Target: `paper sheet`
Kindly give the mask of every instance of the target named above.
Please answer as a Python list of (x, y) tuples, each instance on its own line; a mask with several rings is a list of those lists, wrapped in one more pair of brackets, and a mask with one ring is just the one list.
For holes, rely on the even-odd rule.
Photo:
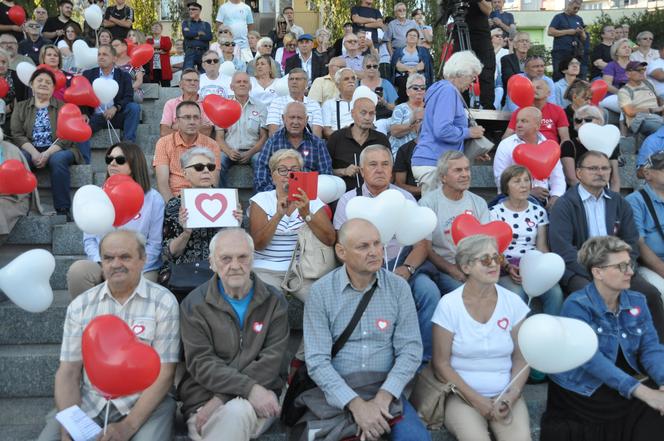
[(64, 427), (68, 432), (74, 441), (91, 441), (96, 440), (102, 429), (76, 405), (74, 405), (56, 414), (56, 418)]

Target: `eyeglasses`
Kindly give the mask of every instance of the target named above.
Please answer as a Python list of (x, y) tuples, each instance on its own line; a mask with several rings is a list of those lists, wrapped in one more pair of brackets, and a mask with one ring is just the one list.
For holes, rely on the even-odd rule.
[[(40, 28), (40, 25), (38, 24), (31, 24), (26, 26), (29, 28), (37, 29)], [(72, 30), (67, 31), (69, 32)]]
[(426, 91), (426, 86), (414, 85), (407, 88), (416, 91)]
[(662, 166), (664, 162), (664, 151), (660, 151), (649, 156), (644, 165), (644, 168), (653, 169), (658, 169), (663, 168)]
[(590, 117), (585, 117), (587, 118), (574, 118), (574, 122), (577, 124), (582, 124), (583, 122), (588, 123), (589, 123), (593, 122), (594, 118)]
[(491, 36), (493, 37), (498, 38), (502, 38), (500, 39), (504, 38), (504, 36), (500, 34), (495, 34), (493, 35)]
[(219, 34), (226, 33), (231, 33), (230, 30), (224, 29), (222, 30), (221, 31), (220, 29)]
[(124, 165), (127, 161), (125, 156), (121, 155), (115, 156), (111, 156), (109, 155), (105, 157), (105, 164), (110, 165), (114, 160), (117, 165)]
[(473, 261), (479, 261), (482, 266), (486, 267), (490, 267), (493, 261), (496, 265), (501, 265), (504, 261), (504, 256), (499, 254), (497, 254), (491, 255), (487, 254), (480, 257), (474, 258), (470, 260)]
[(219, 63), (220, 60), (218, 59), (206, 59), (208, 60), (203, 60), (204, 63), (209, 64), (215, 64)]
[(653, 38), (651, 37), (644, 37), (640, 38), (640, 40), (653, 40)]
[(299, 166), (295, 166), (288, 168), (284, 166), (281, 166), (276, 169), (276, 171), (280, 176), (285, 177), (289, 175), (290, 173), (294, 172), (298, 172), (301, 170)]
[(631, 262), (623, 262), (615, 264), (611, 264), (598, 267), (601, 268), (615, 268), (617, 269), (624, 274), (628, 273), (630, 271), (634, 271), (635, 266), (633, 262), (629, 261)]
[(279, 21), (276, 23), (281, 24), (286, 24), (286, 21)]
[(213, 163), (209, 163), (205, 164), (201, 163), (196, 163), (185, 167), (185, 169), (192, 168), (196, 171), (198, 172), (202, 172), (206, 167), (208, 171), (212, 172), (216, 169), (216, 165)]
[(585, 169), (593, 173), (601, 172), (604, 173), (611, 171), (611, 167), (609, 166), (578, 166), (578, 168), (583, 169)]
[(364, 67), (367, 69), (378, 69), (379, 67), (379, 65), (377, 64), (368, 64)]
[[(234, 42), (224, 42), (222, 45), (226, 47), (232, 47), (230, 46), (235, 47), (236, 45), (236, 43)], [(219, 61), (218, 59), (217, 61)]]

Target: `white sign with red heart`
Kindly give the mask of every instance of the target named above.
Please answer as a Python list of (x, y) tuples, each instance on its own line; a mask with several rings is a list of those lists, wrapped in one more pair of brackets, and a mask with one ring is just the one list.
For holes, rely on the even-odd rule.
[(238, 222), (233, 215), (233, 210), (237, 208), (238, 202), (238, 196), (237, 189), (183, 189), (183, 202), (188, 214), (187, 223), (187, 228), (201, 228), (239, 226)]

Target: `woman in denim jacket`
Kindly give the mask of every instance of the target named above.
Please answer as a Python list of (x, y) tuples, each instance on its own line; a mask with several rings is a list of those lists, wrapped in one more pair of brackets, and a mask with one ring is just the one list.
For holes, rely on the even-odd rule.
[[(664, 346), (660, 345), (644, 296), (629, 289), (634, 267), (629, 255), (630, 245), (615, 237), (602, 236), (589, 239), (579, 250), (578, 260), (592, 274), (593, 282), (583, 289), (574, 293), (564, 302), (561, 315), (582, 320), (590, 325), (598, 336), (599, 348), (591, 360), (576, 369), (552, 376), (548, 392), (547, 408), (542, 418), (541, 441), (641, 441), (662, 439), (664, 431)], [(639, 381), (646, 376), (650, 378), (646, 381)]]

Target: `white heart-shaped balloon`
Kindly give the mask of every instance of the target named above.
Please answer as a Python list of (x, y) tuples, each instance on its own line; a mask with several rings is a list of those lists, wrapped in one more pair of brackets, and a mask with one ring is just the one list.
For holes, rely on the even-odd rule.
[(115, 210), (111, 201), (107, 194), (99, 187), (92, 185), (85, 185), (78, 190), (74, 195), (72, 203), (72, 212), (76, 225), (84, 232), (93, 235), (103, 235), (113, 230), (113, 225), (115, 218)]
[(285, 96), (289, 95), (288, 80), (288, 74), (283, 77), (278, 79), (273, 82), (272, 86), (275, 92), (278, 96)]
[(400, 245), (405, 246), (409, 246), (414, 244), (427, 237), (435, 228), (437, 224), (437, 216), (430, 208), (419, 206), (415, 201), (409, 200), (405, 200), (404, 206), (400, 213), (401, 217), (396, 234), (396, 238)]
[(563, 317), (558, 317), (545, 314), (536, 314), (526, 319), (520, 327), (518, 335), (518, 341), (521, 352), (530, 366), (542, 372), (549, 374), (560, 373), (574, 369), (585, 363), (593, 357), (598, 347), (598, 339), (593, 329), (585, 322), (575, 319)]
[(528, 250), (521, 259), (519, 265), (519, 272), (522, 279), (522, 286), (527, 295), (531, 297), (536, 297), (542, 295), (558, 283), (565, 271), (565, 262), (557, 253), (543, 253), (537, 250)]
[(19, 62), (16, 68), (16, 72), (19, 79), (26, 86), (30, 87), (30, 79), (32, 75), (36, 70), (36, 66), (28, 62)]
[(91, 48), (82, 40), (75, 40), (72, 46), (72, 49), (76, 66), (80, 69), (88, 69), (94, 67), (98, 65), (97, 56), (98, 51), (97, 48)]
[(102, 23), (103, 19), (103, 13), (101, 9), (98, 5), (94, 4), (86, 8), (84, 12), (84, 16), (85, 20), (90, 27), (95, 30), (99, 29)]
[(96, 96), (102, 104), (112, 103), (114, 99), (117, 94), (119, 89), (119, 85), (115, 80), (111, 79), (101, 78), (96, 78), (93, 82), (92, 86)]
[(581, 144), (589, 150), (601, 152), (610, 157), (620, 140), (620, 132), (619, 128), (611, 124), (608, 124), (603, 126), (593, 123), (585, 123), (579, 128), (578, 135)]
[(221, 75), (232, 77), (235, 72), (235, 67), (232, 61), (224, 61), (221, 65), (219, 71)]
[(49, 280), (55, 268), (55, 259), (51, 253), (42, 249), (34, 249), (21, 254), (0, 270), (0, 289), (19, 307), (29, 312), (36, 313), (42, 312), (49, 308), (53, 300), (53, 292), (50, 285)]
[(336, 200), (340, 198), (339, 191), (339, 180), (343, 186), (345, 191), (345, 182), (340, 177), (331, 175), (318, 175), (318, 192), (317, 197), (323, 202), (327, 204)]
[(401, 217), (396, 213), (400, 213), (405, 204), (405, 198), (399, 190), (389, 189), (382, 192), (379, 196), (372, 198), (362, 196), (351, 198), (346, 207), (346, 213), (347, 219), (360, 218), (370, 221), (379, 231), (383, 244), (387, 244), (394, 236), (397, 230)]

